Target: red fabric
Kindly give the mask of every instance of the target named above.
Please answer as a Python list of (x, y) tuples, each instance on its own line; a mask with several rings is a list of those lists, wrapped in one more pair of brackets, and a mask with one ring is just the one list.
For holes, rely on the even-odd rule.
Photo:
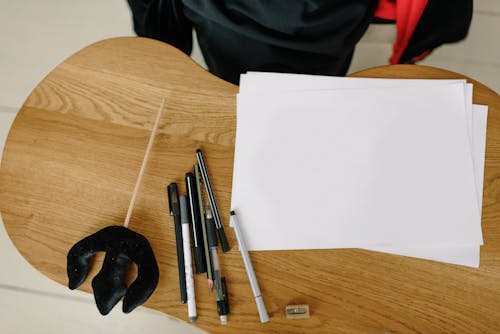
[(431, 50), (428, 50), (419, 55), (412, 58), (412, 61), (415, 62), (423, 59), (428, 56), (431, 52)]
[(398, 64), (401, 57), (408, 44), (413, 33), (420, 19), (427, 4), (428, 0), (380, 0), (375, 16), (383, 19), (394, 20), (396, 21), (397, 33), (397, 38), (393, 46), (393, 53), (389, 60), (391, 64)]
[(390, 20), (396, 20), (396, 7), (395, 0), (391, 1), (392, 0), (379, 0), (379, 3), (374, 14), (374, 16), (381, 19)]

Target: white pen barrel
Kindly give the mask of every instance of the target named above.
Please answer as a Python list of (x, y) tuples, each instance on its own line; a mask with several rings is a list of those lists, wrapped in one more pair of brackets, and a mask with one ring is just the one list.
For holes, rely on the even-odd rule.
[(180, 196), (179, 200), (181, 215), (181, 220), (183, 243), (184, 261), (184, 265), (186, 284), (187, 296), (188, 316), (190, 321), (192, 322), (196, 321), (197, 315), (196, 310), (196, 306), (194, 284), (193, 271), (192, 266), (191, 243), (190, 236), (188, 208), (187, 200), (186, 196)]
[(239, 249), (242, 256), (243, 261), (250, 283), (253, 293), (254, 297), (262, 296), (261, 295), (260, 289), (254, 273), (254, 269), (242, 235), (238, 222), (233, 220), (233, 226), (235, 233), (237, 237)]
[(233, 210), (230, 217), (231, 222), (229, 226), (232, 226), (235, 232), (238, 243), (239, 248), (250, 283), (253, 294), (254, 295), (258, 311), (261, 322), (264, 323), (269, 321), (269, 316), (266, 309), (255, 274), (253, 267), (245, 242), (243, 234), (240, 228), (238, 220)]
[(182, 224), (183, 243), (183, 247), (185, 258), (185, 271), (186, 281), (187, 297), (188, 315), (191, 322), (195, 321), (197, 317), (196, 310), (196, 306), (194, 285), (193, 272), (192, 265), (190, 233), (189, 226), (188, 224)]
[(260, 319), (261, 322), (264, 323), (269, 321), (269, 316), (263, 300), (262, 296), (259, 296), (255, 298), (258, 311)]

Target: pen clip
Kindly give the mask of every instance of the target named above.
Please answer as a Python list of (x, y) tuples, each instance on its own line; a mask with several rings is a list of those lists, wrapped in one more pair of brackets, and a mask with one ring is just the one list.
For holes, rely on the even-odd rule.
[(172, 183), (168, 185), (167, 190), (168, 200), (170, 215), (174, 216), (179, 214), (179, 201), (177, 189), (177, 185), (176, 183)]

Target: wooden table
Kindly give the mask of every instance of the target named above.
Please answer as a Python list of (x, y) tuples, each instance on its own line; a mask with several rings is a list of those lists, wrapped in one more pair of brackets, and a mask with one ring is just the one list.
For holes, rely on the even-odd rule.
[[(66, 253), (75, 242), (105, 226), (122, 224), (156, 113), (162, 97), (167, 96), (168, 108), (161, 124), (130, 226), (150, 240), (160, 266), (160, 284), (146, 305), (183, 320), (187, 320), (187, 308), (179, 302), (174, 232), (165, 194), (166, 184), (176, 181), (184, 191), (184, 174), (195, 162), (195, 149), (200, 146), (204, 151), (232, 250), (221, 256), (221, 265), (227, 276), (232, 311), (226, 327), (220, 326), (214, 296), (209, 294), (205, 278), (196, 277), (196, 291), (199, 317), (196, 326), (212, 332), (295, 333), (424, 333), (453, 332), (499, 333), (500, 326), (500, 99), (498, 94), (474, 81), (474, 102), (489, 105), (489, 111), (482, 225), (485, 243), (481, 250), (481, 267), (475, 269), (355, 249), (308, 251), (251, 252), (251, 256), (271, 318), (268, 324), (260, 324), (249, 284), (232, 230), (228, 227), (235, 130), (235, 98), (238, 88), (212, 76), (174, 48), (156, 41), (137, 38), (119, 38), (99, 42), (82, 50), (59, 65), (38, 85), (27, 99), (13, 125), (7, 141), (0, 172), (0, 210), (9, 235), (26, 260), (51, 279), (66, 285)], [(464, 78), (458, 74), (425, 66), (400, 65), (367, 70), (353, 75), (367, 77), (443, 78)], [(287, 320), (284, 313), (285, 305), (299, 303), (310, 304), (311, 318), (307, 320)], [(91, 292), (90, 281), (103, 261), (100, 256), (82, 289)]]

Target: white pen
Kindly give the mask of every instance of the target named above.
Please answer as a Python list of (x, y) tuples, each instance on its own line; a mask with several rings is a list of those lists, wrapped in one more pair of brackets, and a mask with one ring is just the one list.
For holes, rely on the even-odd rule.
[(187, 295), (187, 299), (188, 313), (189, 321), (192, 322), (196, 321), (197, 317), (194, 284), (193, 271), (192, 267), (191, 244), (190, 236), (189, 221), (188, 204), (186, 196), (180, 196), (179, 198), (182, 230), (185, 272)]
[(230, 226), (234, 229), (236, 236), (238, 244), (243, 260), (245, 268), (247, 272), (250, 283), (256, 303), (261, 322), (264, 323), (269, 321), (269, 318), (260, 290), (250, 257), (248, 253), (247, 249), (242, 232), (239, 225), (238, 219), (236, 215), (235, 211), (231, 211), (230, 220)]

